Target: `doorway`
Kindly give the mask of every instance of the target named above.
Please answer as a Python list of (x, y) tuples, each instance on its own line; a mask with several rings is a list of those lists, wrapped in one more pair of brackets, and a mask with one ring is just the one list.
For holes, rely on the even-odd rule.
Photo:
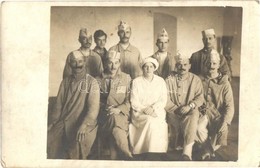
[(164, 28), (165, 28), (168, 34), (170, 41), (168, 51), (169, 52), (174, 56), (175, 56), (177, 49), (177, 21), (176, 17), (169, 15), (161, 13), (154, 13), (154, 47), (154, 51), (155, 53), (158, 49), (156, 45), (155, 46), (156, 42), (158, 33)]

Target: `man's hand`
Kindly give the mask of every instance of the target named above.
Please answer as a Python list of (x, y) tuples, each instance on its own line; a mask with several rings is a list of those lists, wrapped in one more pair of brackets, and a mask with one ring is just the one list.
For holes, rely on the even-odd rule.
[(117, 108), (116, 108), (111, 107), (107, 109), (108, 111), (108, 115), (110, 115), (117, 114), (115, 115), (120, 114), (121, 110)]
[(180, 113), (182, 116), (188, 113), (191, 109), (192, 108), (188, 105), (184, 106), (180, 108)]
[(224, 132), (228, 130), (228, 124), (225, 122), (223, 122), (218, 132)]
[(86, 136), (87, 132), (87, 125), (86, 124), (82, 124), (79, 129), (77, 133), (77, 139), (76, 137), (77, 141), (82, 142), (80, 141), (84, 141), (84, 140), (87, 135)]

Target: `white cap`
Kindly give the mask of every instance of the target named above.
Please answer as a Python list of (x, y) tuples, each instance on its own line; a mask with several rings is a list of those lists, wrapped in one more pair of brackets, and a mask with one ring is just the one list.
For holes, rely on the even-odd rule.
[(149, 62), (154, 64), (155, 66), (155, 70), (157, 70), (159, 66), (159, 64), (156, 59), (155, 59), (151, 57), (148, 57), (144, 59), (141, 66), (142, 68), (146, 63), (150, 63)]
[(189, 60), (189, 58), (190, 58), (188, 54), (186, 54), (183, 52), (181, 53), (178, 49), (176, 56), (175, 57), (176, 63), (181, 62), (185, 60)]
[(219, 62), (220, 60), (220, 56), (218, 52), (216, 51), (218, 50), (212, 49), (210, 53), (210, 60), (215, 60)]
[(87, 28), (81, 28), (79, 32), (79, 36), (88, 37), (92, 36), (91, 35), (90, 33), (88, 36)]
[(215, 35), (215, 33), (214, 29), (207, 29), (202, 31), (202, 36), (213, 35)]
[(114, 50), (109, 50), (107, 53), (107, 57), (109, 60), (112, 59), (119, 59), (120, 61), (120, 52), (118, 52)]
[(70, 61), (72, 59), (76, 59), (77, 60), (83, 58), (84, 60), (84, 57), (80, 51), (76, 50), (74, 51), (73, 51), (70, 57)]
[(167, 41), (169, 40), (168, 34), (166, 30), (165, 29), (164, 27), (161, 31), (160, 33), (159, 31), (157, 38), (158, 40)]
[(131, 28), (130, 27), (126, 22), (122, 21), (120, 21), (120, 24), (118, 26), (118, 31), (121, 30), (126, 30), (127, 28)]

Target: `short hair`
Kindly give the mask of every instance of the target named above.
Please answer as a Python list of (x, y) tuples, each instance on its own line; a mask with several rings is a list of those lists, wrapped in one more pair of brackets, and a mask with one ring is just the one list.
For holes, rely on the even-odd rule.
[(94, 35), (94, 39), (95, 41), (98, 37), (105, 36), (107, 39), (107, 34), (102, 30), (98, 30), (96, 31), (95, 31)]

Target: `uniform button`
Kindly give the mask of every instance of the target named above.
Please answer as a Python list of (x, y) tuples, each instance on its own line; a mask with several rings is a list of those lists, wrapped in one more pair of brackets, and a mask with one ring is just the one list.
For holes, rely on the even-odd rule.
[(181, 96), (179, 93), (178, 96)]

